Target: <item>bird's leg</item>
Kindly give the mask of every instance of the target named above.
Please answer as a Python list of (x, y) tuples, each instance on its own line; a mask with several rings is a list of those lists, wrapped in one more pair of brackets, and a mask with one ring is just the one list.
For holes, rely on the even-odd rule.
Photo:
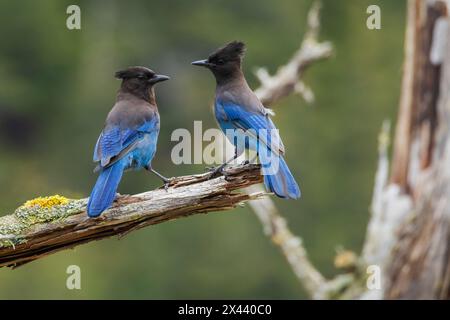
[(212, 171), (211, 169), (211, 175), (210, 173), (209, 179), (213, 178), (214, 177), (218, 174), (225, 175), (223, 170), (230, 162), (234, 161), (238, 157), (237, 153), (237, 149), (235, 147), (235, 153), (233, 157), (227, 161), (216, 168), (215, 167)]
[(168, 178), (167, 178), (152, 168), (148, 166), (146, 169), (154, 174), (160, 178), (164, 183), (164, 189), (167, 191), (171, 180)]

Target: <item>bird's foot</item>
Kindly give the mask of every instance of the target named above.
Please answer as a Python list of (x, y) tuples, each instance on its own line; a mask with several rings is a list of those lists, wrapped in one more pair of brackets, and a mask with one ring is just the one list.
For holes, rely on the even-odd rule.
[(170, 184), (172, 180), (171, 178), (167, 178), (161, 174), (159, 173), (149, 166), (148, 165), (145, 169), (153, 173), (157, 176), (163, 181), (164, 185), (163, 185), (166, 192), (167, 192)]
[(220, 175), (222, 175), (226, 177), (227, 175), (226, 171), (224, 170), (226, 165), (227, 164), (223, 164), (217, 167), (213, 167), (209, 169), (210, 173), (210, 174), (207, 180), (212, 179)]
[(163, 186), (165, 191), (168, 192), (168, 189), (172, 180), (173, 179), (168, 178), (164, 178), (166, 179), (163, 179), (164, 184)]
[(211, 166), (206, 166), (205, 169), (205, 171), (210, 172), (212, 172), (217, 168), (219, 167)]
[(165, 182), (163, 186), (165, 191), (168, 192), (169, 184), (170, 186), (170, 181), (166, 182)]
[(244, 160), (241, 164), (241, 165), (245, 165), (243, 166), (250, 164), (250, 161), (248, 160)]

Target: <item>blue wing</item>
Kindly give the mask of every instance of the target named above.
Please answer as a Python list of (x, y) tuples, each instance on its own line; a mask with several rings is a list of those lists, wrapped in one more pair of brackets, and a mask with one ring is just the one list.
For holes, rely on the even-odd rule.
[[(215, 115), (223, 131), (230, 128), (241, 129), (248, 134), (250, 138), (254, 138), (260, 143), (262, 143), (269, 148), (269, 149), (277, 154), (284, 154), (284, 147), (277, 130), (272, 121), (267, 114), (257, 113), (245, 110), (245, 108), (233, 103), (223, 103), (216, 100), (215, 109)], [(265, 133), (261, 133), (261, 130), (265, 130)]]
[[(284, 151), (284, 147), (275, 126), (267, 114), (246, 108), (233, 103), (224, 103), (216, 100), (215, 109), (215, 114), (221, 128), (225, 133), (227, 129), (242, 129), (250, 142), (245, 141), (245, 147), (257, 150), (261, 165), (262, 174), (264, 175), (264, 182), (267, 188), (281, 198), (290, 198), (295, 199), (301, 196), (300, 190), (283, 157)], [(272, 152), (278, 161), (273, 161)], [(240, 148), (232, 141), (235, 145), (237, 150)], [(262, 128), (267, 131), (261, 133)]]
[(145, 134), (149, 134), (155, 131), (159, 131), (159, 121), (158, 117), (154, 117), (135, 128), (123, 128), (119, 125), (106, 126), (100, 135), (97, 141), (94, 152), (93, 160), (96, 162), (100, 162), (100, 166), (103, 167), (109, 166), (122, 158), (127, 154), (132, 151), (138, 142), (141, 141)]

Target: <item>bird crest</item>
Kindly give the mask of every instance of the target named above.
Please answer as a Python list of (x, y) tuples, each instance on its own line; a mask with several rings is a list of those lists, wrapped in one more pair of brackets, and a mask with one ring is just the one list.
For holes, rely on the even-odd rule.
[(220, 60), (227, 61), (241, 61), (245, 54), (246, 48), (245, 44), (243, 42), (239, 41), (233, 41), (218, 49), (213, 53), (209, 56), (208, 60), (211, 62), (216, 62)]

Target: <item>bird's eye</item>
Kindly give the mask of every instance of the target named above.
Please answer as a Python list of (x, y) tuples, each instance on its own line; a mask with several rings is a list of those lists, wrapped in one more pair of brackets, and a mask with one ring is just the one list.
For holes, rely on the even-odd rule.
[(217, 64), (222, 65), (225, 63), (224, 59), (218, 59), (217, 62)]
[(137, 78), (140, 79), (144, 79), (147, 78), (143, 75), (138, 75)]

